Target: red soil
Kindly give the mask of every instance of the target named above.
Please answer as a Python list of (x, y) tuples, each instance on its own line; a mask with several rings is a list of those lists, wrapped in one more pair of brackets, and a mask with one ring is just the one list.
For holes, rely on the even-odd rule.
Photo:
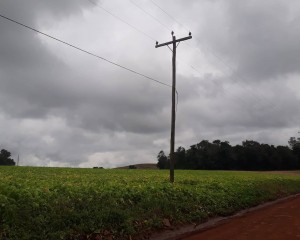
[(216, 227), (208, 229), (192, 236), (183, 238), (185, 240), (258, 240), (293, 240), (295, 239), (300, 240), (300, 195), (298, 197), (274, 204), (245, 214), (241, 216), (226, 220), (225, 222)]

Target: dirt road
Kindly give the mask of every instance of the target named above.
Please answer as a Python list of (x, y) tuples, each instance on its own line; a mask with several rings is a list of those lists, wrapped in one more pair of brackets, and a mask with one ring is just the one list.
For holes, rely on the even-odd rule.
[(268, 206), (264, 208), (247, 213), (245, 215), (228, 220), (224, 223), (214, 228), (212, 228), (197, 234), (190, 237), (183, 238), (183, 240), (293, 240), (295, 239), (300, 240), (300, 196), (295, 198)]

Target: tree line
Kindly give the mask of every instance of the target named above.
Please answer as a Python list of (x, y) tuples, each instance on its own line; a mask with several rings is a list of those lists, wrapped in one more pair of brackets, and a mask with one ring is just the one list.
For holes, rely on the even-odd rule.
[(13, 159), (11, 157), (11, 153), (8, 151), (4, 149), (3, 148), (0, 152), (0, 165), (13, 166), (15, 165), (15, 163)]
[[(204, 140), (192, 146), (187, 150), (183, 147), (179, 147), (174, 154), (175, 164), (175, 169), (189, 169), (196, 170), (200, 169), (215, 170), (258, 170), (262, 171), (267, 170), (289, 170), (300, 169), (300, 138), (291, 137), (288, 142), (290, 146), (277, 146), (260, 143), (252, 140), (244, 140), (241, 145), (231, 146), (228, 141), (215, 140), (211, 142)], [(157, 157), (158, 162), (157, 165), (160, 169), (169, 169), (170, 158), (162, 151), (160, 151)]]

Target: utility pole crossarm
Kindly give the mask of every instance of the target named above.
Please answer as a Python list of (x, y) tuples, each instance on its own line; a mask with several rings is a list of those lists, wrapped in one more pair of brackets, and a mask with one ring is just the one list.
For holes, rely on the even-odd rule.
[[(174, 41), (170, 41), (165, 43), (159, 44), (158, 45), (158, 41), (155, 47), (156, 48), (169, 45), (174, 43)], [(192, 36), (187, 36), (189, 37), (185, 37), (180, 39), (175, 40), (175, 43), (187, 40), (192, 38)]]

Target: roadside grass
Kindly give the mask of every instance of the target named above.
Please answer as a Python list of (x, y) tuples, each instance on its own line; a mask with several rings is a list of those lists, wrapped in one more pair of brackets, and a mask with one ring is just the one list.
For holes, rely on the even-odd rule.
[(300, 175), (293, 175), (272, 173), (223, 171), (191, 171), (177, 170), (174, 184), (168, 183), (168, 171), (156, 170), (113, 170), (91, 169), (51, 168), (17, 167), (0, 167), (0, 239), (22, 239), (26, 240), (43, 239), (127, 239), (132, 236), (149, 232), (167, 227), (166, 221), (172, 225), (191, 223), (201, 223), (212, 217), (230, 215), (242, 209), (248, 208), (270, 200), (300, 192)]

